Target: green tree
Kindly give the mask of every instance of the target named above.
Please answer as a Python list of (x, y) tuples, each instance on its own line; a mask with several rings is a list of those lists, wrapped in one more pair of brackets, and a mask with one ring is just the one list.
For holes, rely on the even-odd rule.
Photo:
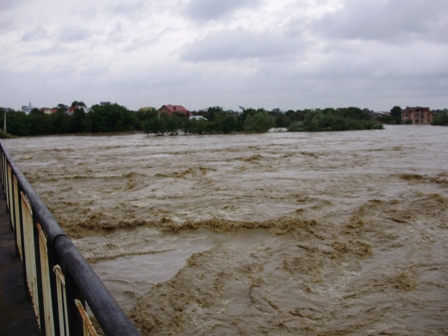
[(171, 117), (166, 120), (166, 131), (171, 134), (175, 134), (178, 129), (178, 124), (175, 119), (176, 118)]
[(89, 113), (90, 114), (91, 122), (92, 132), (115, 132), (128, 131), (133, 130), (135, 125), (138, 121), (134, 113), (123, 106), (113, 103), (115, 104), (107, 104), (102, 106), (98, 105), (94, 105)]
[(221, 132), (226, 134), (231, 133), (237, 131), (238, 127), (238, 123), (237, 118), (231, 115), (227, 115), (222, 117), (219, 122), (219, 129)]
[(432, 125), (447, 126), (448, 126), (448, 113), (444, 112), (445, 113), (439, 113), (434, 115), (432, 123)]
[(84, 102), (80, 101), (73, 101), (71, 105), (71, 107), (81, 106), (86, 107), (86, 104)]
[(394, 124), (401, 124), (402, 122), (401, 114), (402, 110), (400, 106), (394, 106), (390, 111), (391, 123)]
[(273, 126), (278, 127), (287, 127), (291, 124), (291, 120), (287, 117), (285, 113), (284, 113), (278, 108), (276, 108), (269, 112), (269, 115), (273, 117), (275, 125)]
[(368, 111), (353, 107), (348, 108), (339, 108), (337, 109), (327, 108), (323, 110), (306, 110), (304, 120), (294, 122), (288, 129), (288, 131), (305, 131), (309, 132), (326, 131), (362, 130), (363, 129), (379, 129), (383, 126), (373, 119)]
[(7, 118), (7, 127), (8, 133), (19, 136), (26, 136), (30, 135), (31, 129), (31, 125), (30, 120), (26, 114), (22, 112), (15, 112), (13, 113), (8, 113)]
[(33, 109), (27, 117), (27, 118), (32, 126), (30, 129), (30, 134), (28, 135), (41, 135), (52, 134), (53, 128), (53, 126), (51, 120), (51, 116), (46, 114), (38, 109)]
[(75, 109), (74, 113), (70, 116), (71, 126), (71, 132), (76, 133), (86, 133), (91, 132), (91, 123), (90, 114), (86, 114), (82, 109)]
[(154, 118), (156, 119), (149, 119), (143, 122), (143, 131), (148, 134), (164, 134), (167, 130), (167, 125), (165, 119), (163, 118), (157, 119), (159, 118)]
[(71, 131), (71, 117), (61, 110), (59, 110), (55, 113), (52, 113), (52, 114), (48, 116), (50, 120), (51, 125), (53, 134), (63, 134), (70, 133)]
[(272, 119), (273, 118), (268, 115), (268, 112), (263, 110), (251, 115), (250, 115), (245, 119), (243, 128), (245, 132), (256, 133), (262, 133), (268, 131), (272, 126), (273, 128), (274, 123)]
[(400, 117), (401, 119), (401, 116), (402, 108), (399, 106), (394, 106), (390, 111), (391, 116), (396, 117)]

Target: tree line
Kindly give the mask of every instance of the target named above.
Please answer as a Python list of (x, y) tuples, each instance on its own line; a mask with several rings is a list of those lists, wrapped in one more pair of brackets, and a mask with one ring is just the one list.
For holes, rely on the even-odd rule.
[(443, 109), (445, 110), (437, 110), (435, 111), (436, 113), (433, 118), (432, 125), (447, 126), (448, 126), (448, 109)]
[[(91, 107), (90, 112), (86, 113), (81, 107), (86, 107), (82, 102), (73, 102), (80, 108), (76, 108), (73, 113), (69, 114), (64, 106), (59, 107), (55, 113), (46, 114), (39, 109), (33, 109), (28, 115), (21, 112), (7, 112), (7, 132), (14, 135), (21, 136), (50, 135), (61, 134), (82, 133), (118, 132), (131, 131), (138, 128), (139, 122), (135, 113), (129, 110), (125, 107), (117, 104), (110, 104), (102, 106), (96, 105)], [(4, 111), (0, 111), (0, 122), (2, 126), (5, 115)]]
[[(52, 135), (61, 134), (142, 131), (149, 134), (177, 134), (181, 133), (198, 134), (225, 134), (242, 132), (251, 133), (262, 133), (273, 127), (286, 128), (290, 131), (301, 131), (305, 132), (377, 129), (382, 128), (382, 124), (372, 117), (369, 110), (355, 107), (295, 110), (290, 110), (283, 112), (278, 109), (270, 111), (260, 108), (256, 109), (240, 107), (242, 112), (225, 111), (219, 106), (211, 107), (204, 111), (192, 112), (196, 115), (202, 116), (203, 120), (191, 119), (180, 113), (166, 114), (153, 109), (145, 111), (133, 111), (116, 104), (94, 105), (87, 114), (82, 108), (76, 108), (73, 113), (67, 114), (67, 106), (59, 104), (56, 113), (46, 114), (38, 109), (33, 109), (29, 115), (19, 112), (7, 112), (7, 129), (8, 133), (18, 136)], [(71, 107), (85, 107), (84, 103), (74, 101)], [(0, 125), (3, 125), (4, 111), (0, 111)]]
[(211, 134), (224, 133), (224, 134), (241, 132), (250, 133), (263, 133), (273, 127), (284, 128), (291, 132), (298, 131), (308, 132), (327, 131), (359, 130), (368, 129), (379, 129), (383, 128), (382, 124), (375, 120), (368, 111), (354, 107), (334, 109), (330, 108), (324, 109), (312, 109), (294, 111), (290, 110), (284, 113), (278, 109), (268, 111), (262, 108), (257, 109), (240, 107), (243, 113), (238, 113), (225, 111), (220, 107), (211, 107), (206, 111), (197, 113), (206, 119), (198, 120), (186, 120), (182, 115), (174, 113), (172, 116), (164, 115), (160, 119), (150, 118), (143, 123), (143, 129), (145, 133), (158, 134), (176, 134), (181, 130), (187, 133), (198, 134)]

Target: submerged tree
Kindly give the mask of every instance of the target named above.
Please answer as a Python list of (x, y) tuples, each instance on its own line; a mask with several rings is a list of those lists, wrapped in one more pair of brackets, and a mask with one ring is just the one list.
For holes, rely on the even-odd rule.
[(313, 110), (307, 111), (304, 120), (293, 123), (287, 130), (293, 132), (300, 131), (308, 132), (329, 131), (360, 130), (367, 129), (380, 129), (384, 127), (371, 117), (367, 112), (357, 108), (350, 107), (346, 108), (333, 109), (329, 108), (322, 110)]
[(263, 110), (258, 112), (247, 117), (244, 122), (243, 128), (245, 132), (257, 133), (261, 133), (266, 132), (275, 125), (272, 117), (270, 116), (269, 115), (267, 111)]

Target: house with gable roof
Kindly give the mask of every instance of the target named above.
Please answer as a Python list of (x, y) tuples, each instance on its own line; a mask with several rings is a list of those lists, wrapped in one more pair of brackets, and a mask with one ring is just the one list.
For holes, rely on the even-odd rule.
[(401, 115), (402, 120), (405, 124), (407, 122), (406, 121), (410, 120), (412, 124), (421, 124), (419, 125), (426, 124), (428, 125), (432, 123), (434, 113), (430, 111), (429, 107), (422, 107), (416, 106), (418, 107), (406, 107), (406, 109), (402, 110)]
[(170, 105), (164, 105), (160, 108), (158, 110), (159, 113), (165, 113), (169, 115), (170, 115), (176, 112), (176, 113), (180, 113), (185, 115), (189, 119), (193, 114), (182, 106), (183, 105), (172, 105), (168, 104)]

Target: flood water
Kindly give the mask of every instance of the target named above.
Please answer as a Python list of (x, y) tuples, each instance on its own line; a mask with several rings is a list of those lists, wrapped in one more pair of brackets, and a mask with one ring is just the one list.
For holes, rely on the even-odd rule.
[(104, 136), (77, 136), (24, 138), (3, 140), (12, 157), (64, 229), (144, 335), (444, 335), (448, 333), (448, 128), (429, 126), (388, 126), (385, 130), (323, 133), (294, 133), (278, 132), (255, 135), (148, 137), (143, 134)]

